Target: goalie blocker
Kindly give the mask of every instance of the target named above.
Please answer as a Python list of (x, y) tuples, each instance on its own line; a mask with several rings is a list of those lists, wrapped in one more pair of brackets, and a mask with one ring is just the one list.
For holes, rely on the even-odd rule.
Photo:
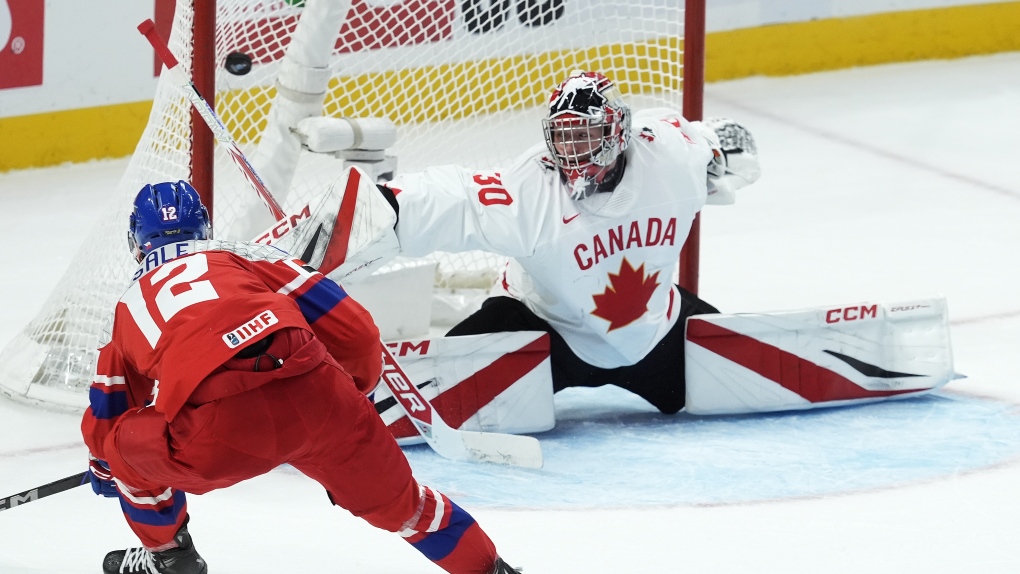
[(355, 282), (370, 275), (395, 257), (400, 249), (394, 229), (397, 217), (393, 207), (377, 188), (370, 175), (355, 166), (344, 169), (331, 186), (294, 214), (284, 218), (256, 237), (255, 242), (274, 245), (300, 259), (335, 281), (347, 283)]

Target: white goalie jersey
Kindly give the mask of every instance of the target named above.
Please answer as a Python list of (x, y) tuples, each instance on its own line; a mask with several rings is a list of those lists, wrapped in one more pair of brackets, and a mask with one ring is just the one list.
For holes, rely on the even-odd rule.
[(578, 357), (596, 367), (611, 368), (634, 364), (646, 355), (677, 321), (681, 300), (671, 278), (694, 218), (706, 202), (706, 167), (713, 156), (712, 147), (699, 128), (672, 111), (656, 110), (635, 115), (624, 175), (614, 191), (575, 201), (568, 196), (544, 145), (534, 146), (505, 171), (475, 171), (455, 166), (443, 166), (397, 177), (389, 184), (399, 203), (399, 222), (396, 230), (403, 255), (422, 256), (435, 251), (483, 250), (512, 257), (491, 295), (512, 295), (557, 330)]

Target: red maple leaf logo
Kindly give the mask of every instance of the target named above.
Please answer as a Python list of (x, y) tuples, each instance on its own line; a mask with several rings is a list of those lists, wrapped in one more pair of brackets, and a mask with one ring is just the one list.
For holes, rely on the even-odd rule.
[(610, 285), (605, 288), (604, 292), (593, 296), (596, 307), (592, 314), (610, 322), (607, 332), (626, 326), (641, 317), (647, 310), (647, 304), (658, 285), (657, 279), (659, 272), (645, 278), (644, 263), (636, 269), (624, 257), (619, 274), (609, 274)]

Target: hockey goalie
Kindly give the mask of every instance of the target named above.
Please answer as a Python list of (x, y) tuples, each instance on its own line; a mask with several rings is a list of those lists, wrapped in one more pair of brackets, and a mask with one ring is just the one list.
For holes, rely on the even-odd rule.
[[(939, 388), (954, 377), (945, 300), (929, 299), (889, 305), (875, 302), (785, 313), (728, 315), (671, 282), (673, 273), (694, 218), (705, 204), (733, 204), (738, 190), (755, 182), (760, 174), (755, 140), (745, 127), (729, 118), (690, 123), (674, 110), (656, 109), (633, 114), (610, 79), (598, 72), (574, 72), (553, 90), (542, 127), (545, 138), (503, 171), (480, 171), (458, 166), (433, 167), (419, 173), (402, 174), (375, 190), (358, 192), (363, 213), (374, 212), (371, 225), (352, 221), (346, 242), (332, 242), (354, 261), (337, 269), (338, 278), (355, 282), (362, 271), (397, 254), (415, 257), (438, 251), (484, 250), (511, 257), (481, 309), (452, 328), (441, 345), (487, 334), (548, 334), (548, 362), (551, 390), (615, 385), (642, 397), (663, 413), (723, 414), (815, 408), (913, 396)], [(316, 265), (330, 254), (306, 247), (318, 224), (308, 221), (287, 238), (291, 252), (308, 252)], [(528, 400), (549, 402), (546, 423), (551, 415), (551, 393), (531, 395)], [(354, 189), (349, 182), (356, 170), (343, 175), (334, 188)], [(501, 428), (498, 419), (487, 430), (534, 431), (542, 428)], [(483, 376), (470, 385), (485, 385)]]

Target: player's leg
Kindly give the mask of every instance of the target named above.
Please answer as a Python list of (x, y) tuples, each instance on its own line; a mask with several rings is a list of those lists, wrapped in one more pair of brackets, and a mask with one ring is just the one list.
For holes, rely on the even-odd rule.
[(689, 291), (678, 285), (676, 285), (681, 297), (681, 302), (680, 319), (686, 320), (687, 317), (705, 314), (716, 314), (721, 313), (716, 307), (705, 301)]
[(116, 479), (121, 507), (129, 526), (144, 546), (109, 552), (104, 559), (103, 568), (105, 574), (123, 573), (206, 574), (207, 566), (195, 548), (187, 528), (188, 517), (185, 492), (164, 486), (167, 482), (155, 481), (140, 474), (124, 460), (141, 454), (142, 458), (161, 457), (159, 464), (167, 464), (167, 425), (163, 416), (152, 409), (124, 413), (107, 439), (106, 451), (111, 470)]
[(506, 296), (495, 296), (487, 299), (483, 302), (480, 309), (460, 322), (448, 331), (446, 336), (459, 336), (503, 332), (530, 331), (545, 331), (551, 334), (555, 332), (549, 324), (534, 314), (519, 300)]
[(634, 365), (614, 370), (610, 375), (613, 384), (639, 395), (665, 414), (674, 414), (684, 408), (686, 397), (684, 341), (686, 320), (691, 316), (720, 312), (716, 308), (686, 290), (679, 288), (681, 296), (680, 314), (675, 325), (642, 360)]
[(496, 570), (498, 557), (493, 543), (472, 516), (439, 492), (418, 484), (413, 477), (406, 459), (368, 399), (358, 392), (346, 373), (330, 364), (325, 364), (306, 379), (307, 385), (300, 390), (319, 402), (333, 404), (333, 412), (324, 426), (312, 433), (316, 440), (314, 447), (299, 457), (289, 461), (293, 466), (325, 487), (332, 502), (379, 528), (399, 534), (429, 559), (448, 572), (459, 574), (490, 574)]
[[(276, 416), (296, 416), (293, 412), (267, 403), (259, 389), (289, 376), (299, 375), (318, 365), (326, 351), (320, 346), (310, 345), (312, 335), (301, 329), (286, 329), (263, 341), (273, 344), (266, 350), (287, 361), (286, 368), (274, 369), (256, 373), (254, 367), (259, 358), (241, 353), (203, 381), (171, 423), (152, 408), (130, 411), (121, 416), (107, 438), (105, 450), (111, 470), (118, 482), (124, 515), (144, 547), (112, 552), (104, 563), (104, 568), (125, 572), (149, 572), (147, 563), (162, 564), (157, 570), (169, 574), (197, 574), (205, 572), (206, 565), (196, 551), (186, 527), (188, 518), (184, 491), (200, 494), (266, 473), (285, 461), (293, 452), (277, 448), (283, 440), (278, 440)], [(290, 439), (291, 448), (301, 448), (303, 439)]]
[(154, 572), (160, 574), (207, 574), (208, 570), (207, 565), (197, 552), (187, 529), (187, 518), (185, 514), (185, 523), (176, 533), (172, 541), (173, 546), (155, 551), (142, 547), (131, 548), (109, 552), (104, 559), (103, 568), (104, 574), (150, 574)]
[(589, 365), (576, 356), (564, 340), (551, 325), (533, 313), (525, 304), (514, 298), (505, 296), (498, 296), (487, 299), (479, 310), (462, 321), (448, 332), (446, 336), (458, 336), (500, 332), (533, 331), (544, 331), (550, 335), (550, 362), (554, 393), (569, 387), (583, 386), (588, 387), (597, 387), (608, 383), (604, 376), (607, 370)]

